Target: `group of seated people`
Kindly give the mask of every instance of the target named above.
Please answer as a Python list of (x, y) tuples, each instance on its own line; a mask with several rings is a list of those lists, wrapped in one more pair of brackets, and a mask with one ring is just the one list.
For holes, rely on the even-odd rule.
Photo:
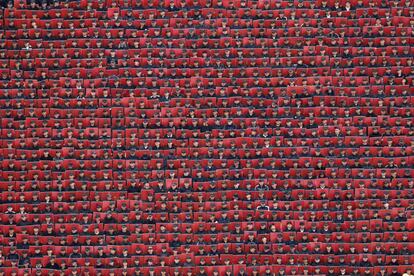
[(414, 275), (414, 134), (413, 59), (414, 9), (410, 1), (326, 0), (311, 1), (231, 0), (102, 0), (83, 1), (33, 0), (2, 0), (0, 16), (0, 267), (0, 275), (214, 275), (223, 276), (266, 275)]

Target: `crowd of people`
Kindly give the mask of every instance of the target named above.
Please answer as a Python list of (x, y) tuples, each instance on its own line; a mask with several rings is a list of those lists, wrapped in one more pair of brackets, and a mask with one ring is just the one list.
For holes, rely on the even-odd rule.
[(414, 9), (410, 1), (375, 1), (359, 0), (339, 1), (203, 0), (9, 1), (2, 2), (0, 42), (0, 275), (289, 275), (413, 275), (414, 251), (414, 136), (413, 57)]

